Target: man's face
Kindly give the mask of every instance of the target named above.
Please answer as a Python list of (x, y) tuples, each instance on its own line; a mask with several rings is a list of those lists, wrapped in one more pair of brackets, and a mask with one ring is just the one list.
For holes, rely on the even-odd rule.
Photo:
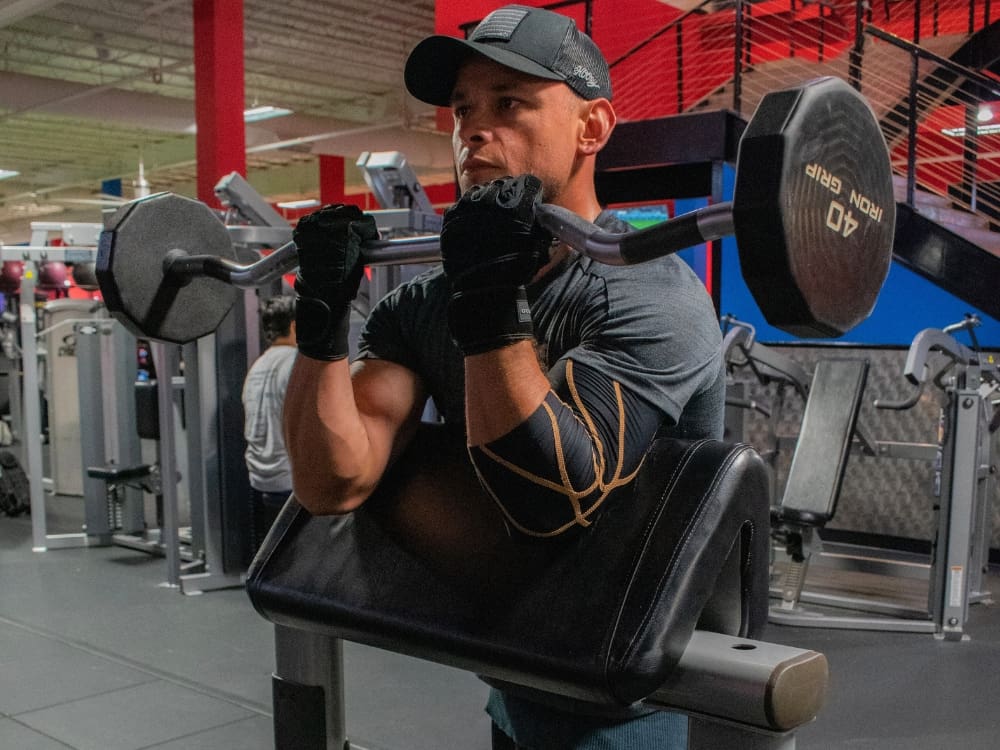
[(497, 178), (530, 173), (542, 179), (545, 201), (554, 203), (576, 168), (577, 138), (583, 125), (583, 101), (562, 82), (545, 80), (517, 72), (476, 55), (464, 63), (459, 72), (451, 101), (454, 124), (452, 141), (460, 188), (464, 192), (474, 185), (485, 183)]

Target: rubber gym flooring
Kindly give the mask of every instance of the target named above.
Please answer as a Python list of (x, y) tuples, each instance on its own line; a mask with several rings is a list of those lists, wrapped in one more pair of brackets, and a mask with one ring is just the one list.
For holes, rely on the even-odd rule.
[[(0, 518), (0, 750), (271, 750), (270, 675), (273, 665), (272, 627), (254, 612), (242, 589), (187, 596), (161, 585), (165, 573), (164, 560), (121, 547), (32, 551), (30, 517)], [(928, 635), (768, 627), (768, 640), (823, 651), (830, 662), (831, 677), (827, 704), (817, 720), (797, 733), (798, 750), (943, 750), (995, 750), (1000, 744), (1000, 604), (972, 606), (968, 642), (942, 642)], [(346, 643), (347, 721), (353, 747), (371, 750), (487, 750), (489, 725), (482, 708), (487, 689), (471, 674)], [(49, 533), (77, 531), (83, 516), (79, 498), (48, 498)], [(1000, 601), (1000, 576), (994, 571), (988, 582)]]

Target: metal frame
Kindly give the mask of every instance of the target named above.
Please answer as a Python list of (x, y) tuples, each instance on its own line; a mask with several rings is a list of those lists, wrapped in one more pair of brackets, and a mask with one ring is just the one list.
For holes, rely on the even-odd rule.
[[(186, 378), (165, 376), (169, 386), (158, 389), (161, 436), (158, 453), (163, 492), (163, 526), (159, 529), (139, 532), (143, 522), (143, 497), (137, 489), (128, 489), (123, 510), (123, 533), (116, 534), (108, 520), (105, 482), (85, 479), (85, 531), (65, 534), (48, 534), (41, 440), (41, 406), (37, 394), (39, 383), (37, 338), (39, 334), (34, 304), (36, 276), (34, 264), (42, 261), (91, 262), (96, 259), (97, 246), (0, 246), (0, 260), (27, 261), (21, 281), (19, 319), (21, 350), (22, 383), (13, 374), (11, 398), (19, 407), (15, 436), (24, 444), (31, 508), (34, 551), (115, 544), (163, 556), (166, 560), (166, 584), (190, 593), (242, 585), (242, 576), (213, 574), (205, 570), (222, 571), (222, 557), (218, 537), (221, 522), (218, 515), (203, 507), (205, 497), (218, 497), (218, 474), (199, 465), (208, 456), (191, 450), (188, 474), (202, 482), (191, 491), (192, 521), (198, 521), (189, 550), (182, 548), (183, 531), (179, 528), (177, 483), (165, 479), (177, 476), (174, 409), (175, 391), (185, 387), (189, 432), (208, 444), (201, 427), (215, 415), (203, 413), (202, 404), (211, 403), (216, 389), (198, 387), (205, 360), (200, 354), (186, 362)], [(118, 433), (121, 424), (135, 424), (135, 406), (130, 396), (134, 354), (129, 355), (127, 342), (135, 340), (112, 318), (74, 322), (75, 326), (98, 326), (105, 342), (90, 341), (86, 333), (80, 340), (85, 363), (81, 371), (81, 422), (89, 425), (95, 440), (84, 441), (84, 466), (105, 465), (109, 460), (131, 466), (142, 461), (138, 441), (123, 440)], [(33, 223), (33, 243), (44, 243), (50, 231), (69, 232), (71, 240), (96, 241), (102, 225), (82, 224)], [(177, 368), (176, 352), (166, 345), (154, 344), (162, 374), (173, 373)], [(195, 345), (200, 353), (213, 343), (214, 335)], [(214, 361), (208, 371), (214, 374)]]
[[(220, 416), (216, 360), (219, 347), (216, 333), (184, 346), (185, 419), (187, 424), (188, 456), (187, 468), (191, 498), (192, 549), (197, 552), (196, 558), (182, 570), (176, 569), (176, 582), (182, 593), (190, 595), (242, 586), (243, 576), (237, 565), (227, 563), (224, 507), (222, 440), (226, 439), (219, 425)], [(154, 343), (154, 357), (163, 357), (176, 368), (179, 348), (173, 345)], [(161, 430), (165, 424), (161, 406)], [(172, 412), (167, 419), (173, 424)], [(238, 458), (242, 462), (242, 450)]]
[(38, 337), (37, 315), (35, 310), (36, 264), (42, 261), (85, 262), (93, 260), (97, 248), (13, 246), (1, 246), (0, 261), (14, 260), (26, 262), (21, 280), (18, 316), (21, 344), (22, 381), (17, 390), (21, 408), (21, 424), (17, 425), (17, 437), (22, 441), (25, 451), (25, 467), (28, 478), (32, 521), (33, 551), (44, 551), (48, 549), (101, 545), (106, 543), (100, 532), (93, 534), (86, 532), (49, 535), (45, 510), (44, 470), (41, 437), (42, 414), (39, 396)]
[[(682, 657), (665, 684), (645, 701), (652, 708), (682, 712), (689, 716), (688, 750), (716, 750), (723, 747), (744, 750), (795, 750), (795, 729), (815, 717), (825, 694), (827, 671), (825, 657), (812, 651), (695, 630)], [(275, 625), (275, 669), (273, 680), (275, 750), (351, 750), (347, 733), (342, 640), (310, 630)], [(799, 709), (788, 712), (782, 729), (774, 729), (775, 715), (785, 714), (774, 707), (785, 700), (801, 702)]]
[[(929, 562), (896, 559), (870, 551), (866, 554), (836, 554), (837, 546), (823, 543), (811, 527), (802, 529), (806, 559), (800, 563), (791, 562), (785, 585), (772, 590), (772, 595), (782, 597), (782, 604), (771, 608), (769, 618), (773, 623), (809, 627), (927, 633), (944, 640), (965, 640), (969, 604), (990, 600), (990, 593), (983, 590), (983, 575), (988, 563), (991, 516), (989, 509), (995, 475), (993, 442), (987, 428), (989, 417), (985, 399), (1000, 387), (1000, 371), (942, 331), (928, 329), (919, 333), (910, 348), (903, 374), (914, 384), (924, 384), (928, 354), (935, 348), (953, 356), (959, 371), (942, 385), (949, 399), (941, 414), (942, 445), (879, 442), (866, 437), (860, 443), (865, 453), (886, 457), (919, 458), (940, 463), (939, 504), (933, 551)], [(873, 572), (923, 578), (929, 581), (927, 607), (921, 610), (875, 599), (803, 591), (807, 569), (812, 556), (821, 564), (844, 568), (850, 565)], [(884, 615), (880, 617), (848, 617), (810, 612), (798, 606), (800, 602)]]

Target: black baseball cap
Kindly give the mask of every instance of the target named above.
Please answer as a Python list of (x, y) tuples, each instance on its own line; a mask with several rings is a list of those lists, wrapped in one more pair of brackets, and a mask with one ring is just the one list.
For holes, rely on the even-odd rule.
[(572, 90), (584, 99), (611, 98), (611, 85), (608, 64), (598, 48), (588, 36), (580, 32), (571, 18), (551, 11), (519, 5), (508, 5), (494, 11), (482, 20), (467, 40), (441, 35), (431, 36), (418, 43), (410, 54), (405, 66), (404, 79), (408, 90), (416, 98), (433, 105), (448, 107), (460, 65), (473, 54), (482, 55), (506, 67), (541, 78), (565, 82)]

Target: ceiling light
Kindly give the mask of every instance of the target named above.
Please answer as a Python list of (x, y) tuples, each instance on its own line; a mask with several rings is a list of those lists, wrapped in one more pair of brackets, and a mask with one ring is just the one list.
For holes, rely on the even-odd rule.
[(20, 174), (18, 171), (12, 170), (0, 169), (0, 180), (14, 177)]
[(993, 112), (988, 105), (981, 105), (978, 111), (977, 116), (977, 120), (982, 123), (983, 122), (989, 122), (993, 117)]
[[(996, 134), (1000, 132), (1000, 124), (994, 124), (992, 125), (985, 125), (977, 126), (974, 133), (979, 136)], [(966, 130), (963, 126), (956, 128), (944, 128), (941, 132), (946, 135), (956, 137), (961, 137), (965, 136)]]
[(302, 200), (298, 200), (283, 202), (279, 202), (276, 204), (279, 208), (292, 210), (297, 209), (303, 209), (315, 207), (320, 205), (320, 201), (313, 199), (304, 199)]
[(247, 123), (260, 121), (292, 114), (293, 110), (267, 105), (255, 106), (244, 111), (244, 121)]

